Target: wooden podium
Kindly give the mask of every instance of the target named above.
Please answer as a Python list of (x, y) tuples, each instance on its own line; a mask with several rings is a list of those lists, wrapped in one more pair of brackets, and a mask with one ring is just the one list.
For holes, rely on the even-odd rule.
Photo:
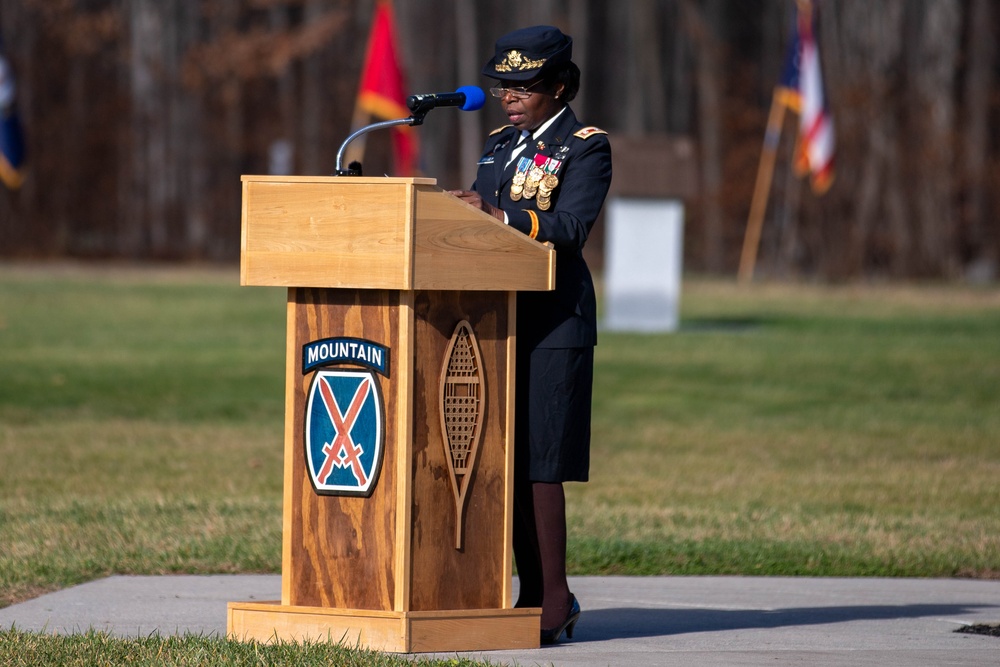
[(287, 286), (286, 400), (281, 601), (229, 603), (227, 633), (236, 639), (331, 640), (397, 653), (530, 648), (539, 646), (540, 609), (512, 609), (512, 564), (513, 406), (516, 290), (552, 290), (555, 278), (555, 252), (440, 190), (433, 179), (405, 178), (243, 176), (241, 285)]

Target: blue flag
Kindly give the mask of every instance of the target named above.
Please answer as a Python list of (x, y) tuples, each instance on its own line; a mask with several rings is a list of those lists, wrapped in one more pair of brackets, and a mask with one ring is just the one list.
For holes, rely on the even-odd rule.
[(12, 69), (4, 56), (0, 44), (0, 180), (11, 189), (19, 188), (23, 180), (22, 168), (24, 163), (25, 151), (22, 130), (15, 108), (15, 98), (16, 88)]

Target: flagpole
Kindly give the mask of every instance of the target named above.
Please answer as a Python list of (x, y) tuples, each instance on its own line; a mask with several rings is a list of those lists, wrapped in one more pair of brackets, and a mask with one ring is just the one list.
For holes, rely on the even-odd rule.
[(782, 99), (782, 93), (777, 87), (773, 94), (758, 171), (747, 224), (738, 272), (738, 282), (745, 285), (752, 279), (758, 251), (762, 227), (770, 192), (777, 152), (780, 140), (785, 111), (785, 104)]

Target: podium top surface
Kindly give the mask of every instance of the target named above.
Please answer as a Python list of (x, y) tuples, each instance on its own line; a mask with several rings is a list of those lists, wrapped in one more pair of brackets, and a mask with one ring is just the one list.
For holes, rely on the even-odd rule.
[(241, 284), (376, 289), (502, 290), (552, 290), (555, 283), (555, 250), (534, 240), (440, 189), (432, 178), (243, 175), (242, 186)]
[(436, 185), (436, 179), (428, 177), (381, 177), (347, 176), (313, 176), (291, 175), (242, 175), (240, 180), (244, 183), (254, 182), (269, 183), (341, 183), (348, 180), (355, 184), (399, 184)]

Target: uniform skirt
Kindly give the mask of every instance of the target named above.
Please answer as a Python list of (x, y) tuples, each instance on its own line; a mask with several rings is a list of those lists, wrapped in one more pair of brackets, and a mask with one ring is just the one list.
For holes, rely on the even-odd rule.
[(594, 348), (590, 347), (553, 349), (541, 348), (518, 350), (516, 376), (515, 449), (515, 464), (516, 478), (537, 482), (587, 481), (589, 476)]

